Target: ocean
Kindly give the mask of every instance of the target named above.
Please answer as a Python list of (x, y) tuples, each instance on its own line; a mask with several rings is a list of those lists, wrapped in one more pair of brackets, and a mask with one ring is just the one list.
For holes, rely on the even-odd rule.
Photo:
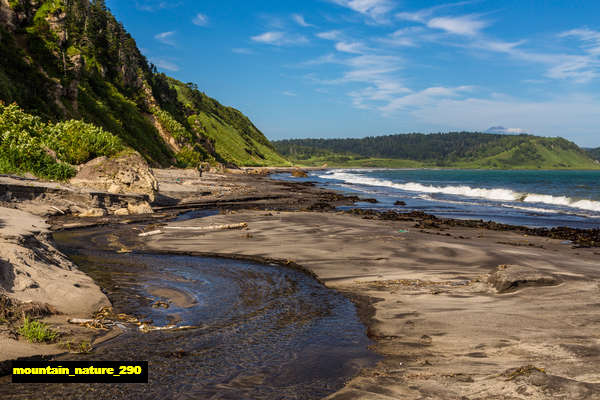
[[(376, 198), (378, 203), (358, 203), (357, 206), (374, 209), (403, 211), (418, 210), (442, 217), (482, 220), (533, 227), (546, 227), (567, 226), (577, 228), (600, 228), (600, 171), (528, 171), (404, 169), (331, 169), (311, 172), (306, 180), (316, 182), (324, 187), (338, 190), (365, 198)], [(406, 202), (405, 206), (394, 205), (397, 201)]]

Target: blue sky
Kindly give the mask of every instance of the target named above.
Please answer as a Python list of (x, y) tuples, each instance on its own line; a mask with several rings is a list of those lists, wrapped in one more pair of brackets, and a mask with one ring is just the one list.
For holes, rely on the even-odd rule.
[(271, 139), (306, 137), (356, 137), (407, 132), (484, 131), (493, 126), (503, 126), (509, 132), (525, 132), (546, 136), (563, 136), (583, 146), (600, 147), (600, 2), (593, 0), (582, 1), (512, 0), (499, 1), (355, 0), (254, 1), (132, 0), (107, 0), (107, 5), (133, 35), (142, 51), (160, 70), (185, 82), (194, 82), (209, 95), (244, 112)]

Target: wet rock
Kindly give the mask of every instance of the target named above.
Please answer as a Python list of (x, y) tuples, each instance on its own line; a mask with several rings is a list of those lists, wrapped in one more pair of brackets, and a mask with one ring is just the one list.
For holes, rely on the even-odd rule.
[(114, 158), (99, 157), (81, 166), (77, 175), (71, 179), (70, 183), (76, 186), (101, 190), (114, 194), (125, 193), (147, 194), (152, 202), (158, 189), (158, 183), (145, 160), (137, 153), (131, 153)]
[(292, 171), (291, 175), (294, 177), (300, 178), (304, 178), (308, 177), (308, 175), (305, 171), (298, 169), (296, 169)]
[(378, 203), (378, 200), (374, 198), (368, 198), (364, 199), (360, 199), (361, 202), (365, 202), (374, 204)]
[(125, 216), (129, 215), (129, 210), (126, 208), (121, 208), (114, 211), (114, 215), (119, 216)]
[(142, 203), (132, 204), (128, 204), (127, 209), (129, 213), (130, 214), (134, 215), (141, 214), (152, 214), (153, 212), (152, 208), (148, 202), (140, 202)]
[(552, 286), (560, 284), (562, 281), (554, 275), (532, 268), (515, 265), (499, 265), (494, 273), (489, 274), (488, 283), (496, 289), (498, 293), (505, 293), (514, 291), (524, 287), (539, 286)]
[(397, 201), (393, 204), (396, 206), (406, 206), (406, 202), (398, 200), (399, 201)]

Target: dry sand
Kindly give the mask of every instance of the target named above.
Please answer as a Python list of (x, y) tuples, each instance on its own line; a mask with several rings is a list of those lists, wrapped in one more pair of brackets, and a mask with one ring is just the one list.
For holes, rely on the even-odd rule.
[[(73, 317), (87, 317), (99, 308), (111, 304), (91, 278), (81, 272), (62, 254), (54, 246), (43, 218), (18, 210), (0, 207), (0, 293), (22, 303), (32, 303), (49, 304), (61, 314), (53, 320), (55, 326), (66, 325), (66, 319)], [(61, 353), (65, 351), (55, 345), (42, 345), (29, 343), (24, 340), (16, 340), (10, 335), (0, 333), (0, 361), (29, 356)]]
[[(372, 221), (345, 214), (302, 212), (238, 211), (230, 214), (168, 224), (179, 227), (248, 222), (248, 230), (201, 233), (196, 231), (174, 230), (148, 239), (148, 247), (155, 250), (202, 252), (275, 258), (297, 263), (313, 272), (328, 286), (347, 294), (358, 302), (370, 336), (375, 340), (374, 349), (385, 357), (376, 368), (366, 370), (330, 399), (495, 399), (600, 398), (600, 254), (598, 249), (573, 249), (553, 239), (523, 236), (515, 233), (459, 228), (443, 232), (419, 232), (411, 222)], [(488, 282), (489, 274), (505, 263), (529, 268), (530, 276), (555, 277), (561, 284), (550, 286), (518, 287), (512, 292), (501, 294)], [(369, 319), (369, 302), (374, 308), (374, 315)]]

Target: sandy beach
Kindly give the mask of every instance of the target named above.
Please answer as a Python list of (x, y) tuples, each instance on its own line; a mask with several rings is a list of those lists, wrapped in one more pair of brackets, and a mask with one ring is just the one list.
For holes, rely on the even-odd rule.
[[(354, 301), (369, 338), (374, 340), (373, 350), (384, 357), (375, 367), (365, 369), (329, 399), (537, 399), (558, 398), (579, 399), (600, 398), (600, 348), (598, 291), (600, 280), (599, 248), (577, 248), (558, 239), (528, 235), (521, 232), (425, 223), (428, 216), (408, 215), (393, 221), (337, 211), (332, 208), (340, 204), (351, 204), (352, 200), (307, 184), (273, 181), (265, 176), (240, 174), (193, 176), (177, 170), (155, 171), (162, 188), (153, 207), (162, 214), (154, 215), (152, 223), (113, 215), (91, 218), (58, 215), (49, 219), (53, 230), (96, 224), (118, 224), (125, 227), (114, 242), (115, 250), (131, 249), (182, 254), (211, 255), (258, 260), (272, 260), (307, 270), (328, 287), (339, 291)], [(218, 214), (196, 219), (168, 222), (181, 210), (208, 208), (220, 210)], [(139, 238), (139, 228), (126, 228), (133, 221), (143, 224), (143, 231), (160, 230), (159, 234)], [(186, 306), (190, 300), (178, 294), (152, 288)], [(242, 224), (248, 224), (244, 229), (201, 229), (212, 226)]]

